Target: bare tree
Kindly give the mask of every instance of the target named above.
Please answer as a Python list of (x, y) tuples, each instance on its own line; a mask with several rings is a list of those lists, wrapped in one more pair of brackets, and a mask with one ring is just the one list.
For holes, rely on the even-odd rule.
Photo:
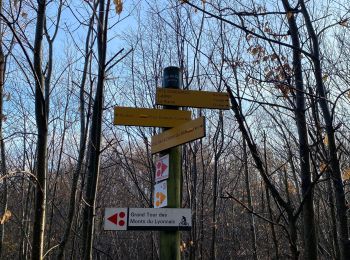
[(341, 171), (338, 156), (335, 134), (336, 130), (333, 121), (333, 116), (330, 110), (323, 81), (322, 68), (321, 63), (319, 41), (313, 25), (311, 19), (310, 15), (304, 1), (300, 1), (300, 2), (301, 11), (305, 20), (306, 26), (311, 43), (311, 48), (313, 56), (312, 61), (314, 68), (313, 72), (316, 82), (316, 89), (319, 96), (318, 102), (323, 113), (323, 117), (325, 124), (325, 129), (327, 134), (331, 169), (333, 184), (335, 189), (336, 207), (337, 209), (338, 231), (340, 243), (340, 253), (341, 259), (350, 259), (350, 245), (347, 212), (347, 208), (345, 198), (345, 194), (341, 175)]
[[(0, 169), (1, 173), (0, 176), (5, 176), (7, 172), (6, 159), (5, 149), (5, 145), (3, 133), (3, 129), (4, 113), (3, 109), (5, 77), (6, 59), (3, 48), (3, 23), (0, 19), (0, 159)], [(3, 188), (2, 205), (0, 212), (0, 217), (6, 214), (8, 202), (7, 181), (8, 180), (4, 179), (2, 187)], [(0, 230), (0, 257), (1, 259), (3, 245), (4, 241), (5, 231), (5, 223), (1, 223)], [(3, 3), (4, 2), (0, 1), (0, 12), (2, 15), (3, 9)]]
[(35, 111), (37, 128), (38, 132), (37, 143), (36, 170), (37, 183), (36, 185), (35, 214), (33, 228), (32, 258), (34, 260), (43, 258), (44, 242), (46, 210), (46, 188), (47, 184), (46, 180), (47, 176), (47, 140), (48, 134), (47, 107), (46, 102), (48, 102), (47, 97), (45, 94), (45, 78), (42, 69), (42, 49), (46, 12), (46, 0), (38, 0), (36, 29), (35, 33), (34, 52), (33, 64), (35, 72), (34, 76), (35, 80)]
[(80, 115), (80, 139), (78, 159), (77, 162), (73, 177), (69, 202), (69, 211), (67, 220), (67, 224), (62, 238), (59, 247), (58, 255), (58, 259), (63, 259), (66, 245), (69, 239), (74, 221), (74, 216), (76, 212), (76, 206), (78, 186), (78, 181), (82, 171), (86, 150), (86, 146), (87, 132), (89, 120), (86, 119), (85, 98), (85, 85), (87, 81), (87, 77), (90, 59), (91, 59), (91, 45), (94, 41), (90, 40), (95, 37), (93, 37), (93, 25), (95, 13), (95, 10), (92, 10), (92, 15), (89, 22), (89, 25), (85, 43), (84, 58), (84, 63), (83, 74), (81, 79), (79, 95)]

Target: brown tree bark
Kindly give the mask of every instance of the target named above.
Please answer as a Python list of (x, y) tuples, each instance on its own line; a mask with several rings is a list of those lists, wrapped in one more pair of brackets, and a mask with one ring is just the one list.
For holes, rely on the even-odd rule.
[[(247, 151), (246, 142), (247, 141), (243, 140), (243, 153), (244, 171), (245, 185), (247, 196), (247, 204), (249, 208), (253, 211), (254, 211), (252, 200), (250, 184), (249, 176), (248, 161), (248, 155)], [(256, 234), (255, 223), (254, 215), (252, 213), (248, 213), (250, 214), (249, 219), (250, 231), (251, 239), (251, 243), (253, 251), (253, 259), (256, 260), (258, 259), (257, 252)]]
[(211, 239), (211, 243), (210, 258), (212, 259), (216, 259), (216, 235), (218, 227), (217, 220), (217, 215), (216, 211), (218, 195), (218, 168), (220, 156), (222, 155), (223, 149), (224, 134), (223, 123), (223, 116), (221, 111), (220, 110), (219, 119), (218, 126), (217, 126), (213, 141), (214, 143), (214, 148), (215, 152), (214, 157), (214, 169), (212, 185), (213, 187), (212, 193), (213, 191), (213, 203), (212, 208), (213, 206), (212, 217), (212, 224), (211, 231), (212, 235)]
[[(304, 202), (302, 214), (303, 216), (304, 240), (305, 245), (304, 254), (305, 259), (317, 259), (317, 242), (314, 217), (313, 197), (310, 166), (310, 156), (308, 138), (308, 132), (306, 122), (305, 90), (303, 80), (303, 76), (301, 60), (300, 46), (298, 29), (293, 12), (291, 16), (287, 15), (288, 21), (292, 44), (296, 47), (293, 51), (293, 67), (296, 92), (296, 99), (295, 116), (297, 124), (299, 143), (300, 170), (302, 194)], [(283, 5), (286, 12), (288, 14), (293, 11), (289, 4), (288, 0), (282, 0)]]
[(98, 63), (98, 79), (92, 113), (91, 131), (90, 133), (88, 151), (89, 151), (88, 158), (89, 158), (88, 165), (87, 180), (85, 194), (85, 204), (83, 216), (83, 242), (84, 254), (83, 259), (87, 260), (93, 258), (93, 241), (94, 231), (95, 209), (96, 194), (100, 169), (100, 158), (101, 136), (103, 109), (103, 100), (106, 64), (107, 29), (107, 23), (110, 1), (108, 0), (106, 6), (104, 0), (99, 0), (99, 9), (97, 33)]
[(32, 260), (42, 259), (43, 255), (44, 245), (45, 221), (46, 213), (46, 189), (47, 167), (47, 136), (48, 132), (47, 123), (47, 116), (45, 94), (45, 87), (44, 76), (42, 70), (42, 46), (46, 7), (46, 0), (38, 0), (37, 15), (34, 49), (35, 91), (35, 114), (38, 134), (37, 139), (36, 170), (37, 184), (36, 182), (35, 207), (35, 212), (33, 228), (32, 255)]
[[(2, 30), (3, 30), (2, 26), (2, 22), (0, 20), (0, 176), (5, 176), (7, 171), (5, 151), (5, 145), (3, 137), (3, 123), (4, 119), (3, 104), (4, 84), (5, 74), (5, 56), (3, 50), (3, 46)], [(4, 177), (2, 188), (3, 188), (2, 197), (2, 204), (0, 210), (0, 217), (7, 211), (8, 203), (7, 179)], [(3, 252), (4, 237), (5, 235), (5, 222), (0, 227), (0, 260)], [(0, 0), (0, 13), (2, 13), (2, 4), (3, 6), (2, 0)]]

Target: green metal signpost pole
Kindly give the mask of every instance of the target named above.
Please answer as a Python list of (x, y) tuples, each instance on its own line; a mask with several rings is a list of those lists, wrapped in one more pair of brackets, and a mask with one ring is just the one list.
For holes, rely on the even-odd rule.
[[(167, 180), (167, 184), (168, 208), (181, 208), (181, 146), (176, 146), (178, 147), (171, 148), (162, 152), (161, 156), (169, 153), (169, 179)], [(180, 259), (180, 231), (160, 231), (160, 260), (175, 259)], [(179, 67), (166, 67), (163, 72), (163, 79), (162, 88), (171, 88), (180, 89), (182, 81), (182, 77)], [(177, 107), (169, 106), (164, 106), (165, 109), (178, 109)]]

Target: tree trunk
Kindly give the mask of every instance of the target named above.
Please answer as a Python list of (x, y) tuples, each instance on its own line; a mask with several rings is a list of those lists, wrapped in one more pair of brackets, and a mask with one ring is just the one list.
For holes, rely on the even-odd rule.
[(88, 32), (86, 37), (85, 48), (85, 55), (84, 68), (81, 82), (80, 87), (80, 98), (79, 102), (80, 108), (80, 141), (78, 158), (76, 167), (74, 171), (70, 196), (67, 223), (64, 233), (59, 246), (57, 259), (62, 260), (64, 259), (64, 254), (65, 248), (70, 236), (72, 227), (74, 220), (75, 210), (76, 204), (78, 183), (79, 177), (81, 173), (82, 168), (85, 154), (86, 150), (87, 126), (85, 120), (85, 100), (84, 96), (85, 90), (85, 85), (86, 81), (90, 55), (89, 54), (91, 46), (90, 45), (90, 39), (93, 28), (94, 13), (90, 20)]
[[(247, 195), (248, 208), (253, 212), (254, 210), (252, 203), (252, 199), (251, 195), (249, 178), (248, 161), (248, 157), (246, 143), (244, 139), (243, 140), (243, 156), (245, 180), (246, 191)], [(254, 215), (252, 213), (248, 213), (250, 214), (249, 219), (251, 237), (251, 241), (253, 252), (253, 259), (256, 260), (258, 259), (257, 254), (256, 236), (255, 223)]]
[(218, 167), (219, 159), (222, 153), (223, 149), (223, 143), (224, 139), (223, 134), (223, 115), (221, 111), (219, 113), (219, 120), (213, 140), (214, 144), (214, 148), (215, 152), (214, 157), (214, 169), (212, 185), (213, 189), (213, 203), (212, 208), (213, 206), (212, 219), (212, 232), (211, 245), (210, 258), (212, 259), (216, 259), (216, 233), (218, 228), (216, 211), (218, 194)]
[(191, 152), (193, 162), (192, 171), (191, 169), (192, 180), (191, 191), (192, 189), (191, 200), (192, 220), (191, 240), (192, 244), (188, 245), (190, 246), (190, 259), (192, 260), (196, 259), (197, 239), (197, 224), (196, 226), (197, 220), (197, 177), (198, 173), (197, 168), (197, 144), (193, 145), (196, 147)]
[[(295, 81), (296, 95), (296, 102), (295, 115), (297, 123), (299, 142), (300, 169), (302, 194), (304, 202), (302, 214), (303, 216), (304, 240), (305, 245), (304, 254), (305, 259), (317, 259), (317, 243), (315, 227), (314, 214), (313, 197), (310, 167), (310, 157), (308, 139), (308, 135), (305, 112), (306, 110), (305, 103), (305, 99), (301, 59), (300, 47), (298, 28), (295, 20), (294, 13), (288, 19), (291, 38), (293, 46), (296, 47), (293, 51), (293, 68)], [(287, 0), (282, 0), (286, 13), (293, 12)]]
[[(299, 252), (297, 244), (297, 238), (298, 234), (297, 231), (296, 222), (294, 216), (288, 214), (288, 220), (289, 224), (288, 228), (289, 230), (289, 240), (290, 248), (292, 255), (292, 259), (297, 260), (299, 259)], [(309, 260), (308, 258), (303, 258), (306, 260), (306, 259)]]
[(333, 125), (333, 118), (329, 108), (325, 88), (323, 82), (318, 37), (314, 29), (307, 9), (303, 0), (301, 0), (300, 4), (302, 12), (306, 25), (310, 39), (312, 43), (314, 74), (316, 82), (317, 93), (320, 97), (318, 101), (322, 110), (325, 123), (325, 127), (328, 139), (328, 145), (332, 178), (335, 192), (337, 213), (338, 230), (341, 259), (350, 259), (350, 245), (347, 218), (347, 210), (344, 189), (341, 174), (340, 164), (337, 155), (337, 149), (335, 141), (335, 129)]
[(204, 250), (203, 246), (204, 240), (204, 204), (205, 206), (204, 197), (205, 192), (206, 176), (206, 172), (204, 162), (204, 157), (203, 144), (201, 140), (200, 141), (200, 148), (202, 167), (202, 174), (201, 193), (201, 206), (199, 224), (200, 222), (200, 233), (199, 238), (200, 236), (199, 252), (199, 256), (200, 258), (204, 258)]
[(44, 76), (42, 72), (42, 45), (44, 25), (45, 18), (46, 0), (38, 0), (37, 19), (34, 48), (35, 92), (35, 112), (38, 135), (37, 138), (36, 172), (37, 181), (36, 185), (35, 204), (35, 212), (33, 228), (32, 255), (32, 260), (42, 259), (43, 255), (44, 243), (45, 221), (46, 209), (46, 186), (47, 164), (47, 117), (44, 91)]
[(333, 250), (333, 255), (335, 260), (339, 260), (340, 258), (340, 250), (337, 233), (337, 227), (336, 212), (334, 204), (334, 193), (330, 176), (331, 175), (329, 171), (327, 169), (327, 175), (326, 175), (329, 180), (327, 180), (328, 200), (329, 205), (330, 209), (331, 220), (332, 234), (332, 244), (334, 249)]
[(98, 76), (97, 87), (93, 106), (91, 130), (89, 140), (89, 156), (87, 180), (85, 195), (85, 204), (83, 216), (83, 239), (84, 255), (83, 259), (87, 260), (93, 258), (93, 254), (92, 250), (93, 246), (95, 212), (95, 205), (98, 182), (100, 167), (100, 157), (101, 135), (103, 108), (103, 99), (105, 75), (107, 35), (107, 23), (110, 0), (107, 1), (106, 10), (105, 9), (105, 0), (100, 0), (99, 3), (98, 29), (97, 30), (98, 56)]
[(215, 157), (214, 161), (214, 165), (213, 184), (212, 182), (213, 188), (213, 202), (212, 209), (213, 207), (212, 216), (212, 227), (211, 244), (210, 259), (216, 259), (216, 236), (217, 224), (216, 213), (217, 195), (218, 175), (218, 160), (216, 156)]
[[(4, 81), (5, 77), (5, 57), (2, 46), (3, 42), (2, 35), (0, 35), (0, 159), (1, 157), (0, 166), (0, 172), (1, 170), (0, 176), (5, 176), (7, 172), (6, 160), (5, 151), (5, 144), (3, 138), (3, 121), (4, 117), (3, 108)], [(2, 200), (3, 202), (0, 209), (0, 218), (7, 211), (8, 201), (7, 179), (5, 177), (3, 180), (3, 185)], [(5, 222), (0, 227), (0, 260), (3, 253), (3, 245), (5, 233)], [(0, 0), (0, 11), (2, 14), (2, 0)], [(1, 23), (0, 25), (0, 31), (4, 30)]]
[[(271, 231), (272, 239), (274, 244), (275, 250), (275, 258), (276, 260), (280, 259), (279, 248), (276, 234), (275, 227), (273, 223), (269, 223), (269, 224)], [(273, 217), (271, 203), (269, 191), (267, 188), (265, 188), (266, 192), (267, 205), (268, 209), (269, 217), (273, 222)]]
[[(238, 125), (243, 137), (244, 138), (251, 153), (251, 155), (262, 178), (266, 187), (270, 191), (272, 196), (276, 201), (276, 203), (285, 210), (288, 216), (289, 234), (289, 241), (291, 250), (293, 255), (293, 259), (297, 259), (299, 255), (297, 244), (297, 237), (296, 220), (293, 214), (294, 209), (291, 205), (284, 200), (279, 192), (275, 186), (269, 178), (256, 144), (251, 136), (249, 129), (246, 125), (244, 116), (243, 116), (239, 105), (236, 98), (233, 94), (231, 87), (225, 82), (226, 87), (231, 101), (232, 109), (235, 115)], [(235, 75), (236, 85), (238, 85), (238, 80), (237, 75)]]

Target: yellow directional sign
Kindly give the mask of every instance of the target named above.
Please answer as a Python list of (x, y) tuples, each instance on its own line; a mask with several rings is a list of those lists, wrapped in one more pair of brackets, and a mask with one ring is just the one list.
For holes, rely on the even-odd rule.
[(114, 107), (114, 125), (138, 126), (161, 127), (174, 127), (191, 120), (191, 112), (189, 111), (174, 110), (166, 109), (151, 109), (143, 108), (121, 107)]
[(201, 138), (205, 136), (205, 117), (201, 117), (194, 120), (185, 123), (179, 126), (175, 127), (160, 134), (152, 136), (151, 143), (151, 150), (152, 154), (165, 150), (169, 148), (195, 140)]
[(217, 109), (230, 109), (230, 106), (228, 93), (216, 92), (199, 91), (189, 90), (184, 90), (165, 88), (156, 88), (156, 105), (163, 105), (180, 106), (189, 107), (206, 108)]

